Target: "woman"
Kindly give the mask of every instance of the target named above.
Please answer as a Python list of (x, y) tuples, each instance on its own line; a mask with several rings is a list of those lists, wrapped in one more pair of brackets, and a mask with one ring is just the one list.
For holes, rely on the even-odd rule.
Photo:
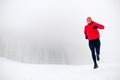
[(89, 47), (91, 51), (92, 55), (92, 57), (94, 64), (94, 69), (98, 68), (98, 65), (96, 59), (99, 61), (100, 59), (100, 43), (101, 45), (100, 40), (100, 35), (98, 29), (104, 29), (104, 26), (93, 21), (91, 17), (87, 17), (86, 21), (87, 23), (87, 24), (84, 29), (85, 38), (89, 40)]

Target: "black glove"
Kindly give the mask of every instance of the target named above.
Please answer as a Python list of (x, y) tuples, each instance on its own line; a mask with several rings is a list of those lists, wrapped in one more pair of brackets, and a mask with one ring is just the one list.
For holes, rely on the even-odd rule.
[(85, 36), (85, 39), (88, 39), (88, 36)]
[(93, 29), (97, 29), (99, 27), (97, 26), (93, 26)]

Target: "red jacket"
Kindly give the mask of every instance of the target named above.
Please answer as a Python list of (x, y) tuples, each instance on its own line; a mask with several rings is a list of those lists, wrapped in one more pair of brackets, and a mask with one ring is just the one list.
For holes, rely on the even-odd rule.
[[(104, 26), (93, 21), (91, 23), (86, 25), (84, 29), (84, 33), (86, 37), (87, 35), (88, 39), (89, 40), (93, 40), (101, 37), (100, 36), (98, 29), (104, 29)], [(95, 26), (99, 26), (98, 27), (97, 29), (92, 28)]]

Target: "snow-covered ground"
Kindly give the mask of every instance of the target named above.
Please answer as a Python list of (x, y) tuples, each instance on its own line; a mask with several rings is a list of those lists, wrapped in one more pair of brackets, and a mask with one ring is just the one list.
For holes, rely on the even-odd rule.
[(34, 64), (22, 63), (10, 60), (4, 58), (0, 58), (0, 80), (120, 80), (120, 75), (119, 77), (120, 71), (119, 72), (120, 65), (118, 64), (113, 63), (109, 64), (107, 63), (101, 64), (99, 64), (99, 68), (97, 69), (93, 69), (93, 65), (55, 65), (39, 64)]

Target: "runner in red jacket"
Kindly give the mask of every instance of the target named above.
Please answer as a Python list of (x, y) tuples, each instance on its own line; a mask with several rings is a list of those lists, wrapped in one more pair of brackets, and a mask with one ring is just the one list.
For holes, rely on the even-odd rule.
[[(87, 23), (87, 24), (84, 29), (85, 38), (89, 40), (89, 47), (91, 51), (92, 55), (92, 57), (94, 64), (94, 69), (98, 68), (98, 65), (96, 59), (96, 57), (99, 62), (100, 58), (100, 56), (99, 58), (100, 52), (100, 46), (101, 42), (100, 44), (100, 38), (99, 40), (100, 36), (98, 29), (104, 29), (104, 26), (93, 21), (92, 21), (91, 17), (87, 17), (86, 21)], [(96, 50), (96, 55), (95, 53)]]

